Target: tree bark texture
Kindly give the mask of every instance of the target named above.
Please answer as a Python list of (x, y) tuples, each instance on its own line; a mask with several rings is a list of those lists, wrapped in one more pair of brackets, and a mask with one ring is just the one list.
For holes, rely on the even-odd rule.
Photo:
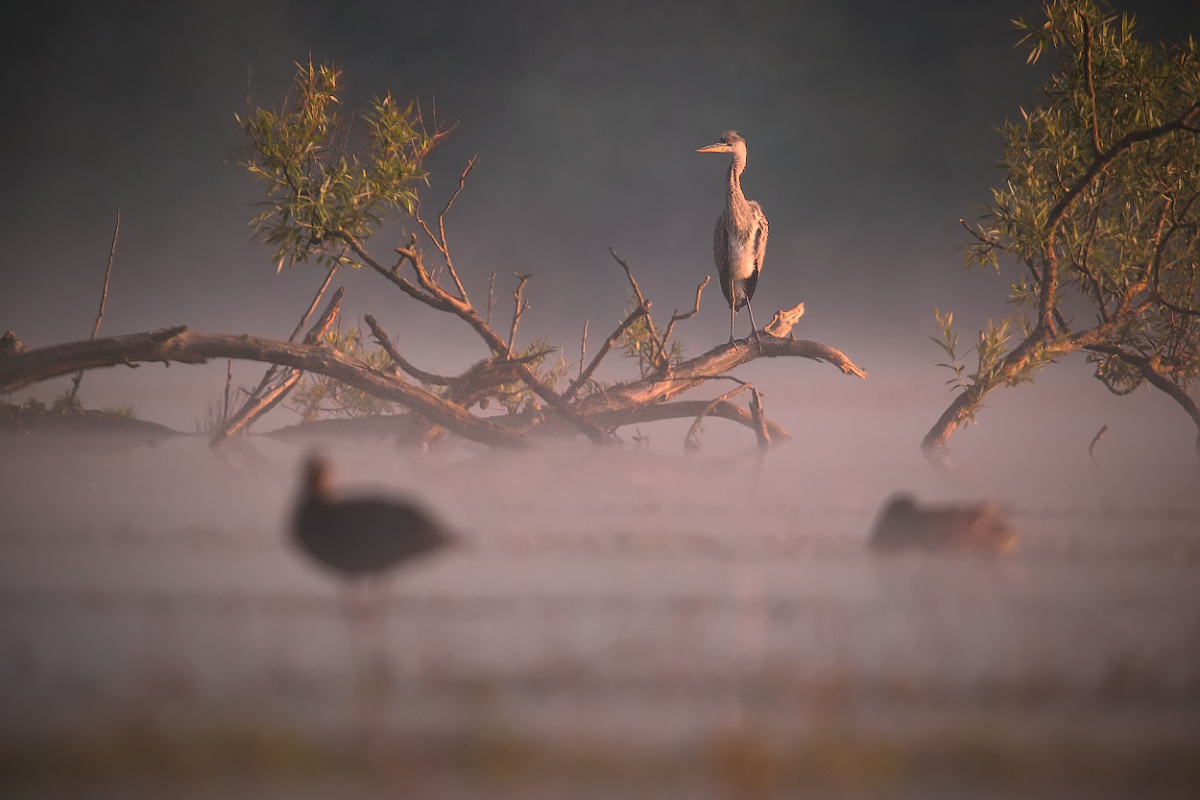
[[(373, 395), (403, 405), (432, 423), (474, 441), (491, 446), (522, 446), (529, 443), (517, 420), (478, 417), (467, 410), (495, 385), (521, 378), (528, 366), (516, 360), (490, 359), (475, 365), (462, 376), (446, 380), (452, 391), (448, 399), (335, 351), (310, 343), (294, 344), (245, 335), (200, 334), (181, 326), (162, 330), (67, 343), (34, 350), (18, 350), (0, 359), (0, 394), (79, 370), (151, 362), (203, 363), (212, 358), (232, 358), (265, 362), (325, 375)], [(718, 346), (659, 375), (607, 388), (571, 404), (571, 420), (549, 408), (542, 408), (544, 425), (532, 419), (526, 422), (553, 431), (562, 422), (577, 430), (580, 418), (596, 430), (611, 431), (624, 425), (671, 418), (686, 418), (704, 415), (726, 418), (781, 440), (789, 435), (769, 419), (755, 420), (752, 413), (729, 402), (671, 401), (675, 396), (758, 357), (799, 357), (831, 363), (844, 373), (866, 378), (867, 374), (836, 349), (818, 343), (760, 334), (759, 340), (745, 339)]]

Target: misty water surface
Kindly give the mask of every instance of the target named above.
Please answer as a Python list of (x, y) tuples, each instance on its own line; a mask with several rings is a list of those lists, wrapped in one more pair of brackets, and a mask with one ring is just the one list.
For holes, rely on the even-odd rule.
[[(1197, 732), (1200, 685), (1200, 513), (1196, 466), (1188, 460), (1131, 460), (1099, 471), (1081, 451), (1047, 463), (1024, 457), (980, 459), (948, 479), (932, 470), (913, 449), (851, 449), (796, 441), (762, 459), (746, 434), (689, 458), (676, 446), (594, 448), (579, 443), (549, 444), (529, 453), (496, 453), (456, 443), (429, 453), (397, 449), (388, 441), (292, 443), (257, 436), (214, 452), (201, 437), (117, 446), (96, 441), (7, 440), (0, 466), (0, 501), (6, 513), (0, 545), (0, 719), (5, 733), (80, 729), (145, 715), (171, 726), (223, 720), (264, 720), (337, 735), (363, 725), (365, 695), (371, 725), (404, 734), (455, 733), (493, 727), (534, 735), (687, 742), (733, 727), (788, 735), (834, 719), (870, 730), (936, 730), (982, 717), (1024, 731), (1175, 740)], [(419, 499), (459, 534), (460, 547), (403, 569), (379, 588), (364, 609), (287, 543), (287, 526), (301, 457), (315, 446), (330, 455), (344, 485)], [(1014, 554), (999, 560), (961, 555), (883, 557), (866, 552), (865, 541), (880, 503), (900, 488), (927, 500), (994, 498), (1006, 504), (1024, 536)], [(670, 425), (657, 428), (651, 443), (667, 441)]]

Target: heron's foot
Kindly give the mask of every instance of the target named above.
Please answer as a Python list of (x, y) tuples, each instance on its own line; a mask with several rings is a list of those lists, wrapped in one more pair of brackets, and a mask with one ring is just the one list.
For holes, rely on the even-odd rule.
[(759, 355), (762, 355), (762, 335), (760, 331), (753, 328), (750, 338), (752, 338), (757, 348)]

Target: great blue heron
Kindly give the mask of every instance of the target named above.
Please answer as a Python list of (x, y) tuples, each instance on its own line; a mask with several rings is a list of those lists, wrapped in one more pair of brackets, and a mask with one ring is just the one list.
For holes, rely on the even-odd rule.
[(380, 498), (334, 499), (330, 491), (328, 466), (324, 460), (314, 456), (306, 463), (302, 495), (293, 520), (293, 534), (298, 545), (316, 561), (345, 577), (356, 578), (378, 575), (406, 561), (450, 544), (451, 538), (421, 510), (409, 504)]
[(714, 234), (714, 259), (717, 267), (723, 293), (731, 309), (730, 343), (734, 341), (734, 323), (737, 311), (744, 306), (749, 313), (753, 334), (758, 335), (750, 305), (763, 264), (768, 235), (768, 222), (759, 204), (754, 201), (747, 201), (741, 189), (740, 176), (746, 165), (747, 153), (745, 140), (734, 131), (727, 131), (719, 142), (696, 150), (702, 153), (725, 153), (733, 156), (727, 177), (726, 206), (716, 223)]

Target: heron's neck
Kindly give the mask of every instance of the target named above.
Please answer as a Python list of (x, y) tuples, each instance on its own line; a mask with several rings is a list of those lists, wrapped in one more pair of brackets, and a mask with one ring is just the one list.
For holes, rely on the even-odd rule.
[(745, 167), (745, 158), (739, 154), (735, 153), (728, 172), (728, 182), (727, 203), (731, 208), (737, 206), (745, 205), (746, 201), (740, 185), (740, 175)]

